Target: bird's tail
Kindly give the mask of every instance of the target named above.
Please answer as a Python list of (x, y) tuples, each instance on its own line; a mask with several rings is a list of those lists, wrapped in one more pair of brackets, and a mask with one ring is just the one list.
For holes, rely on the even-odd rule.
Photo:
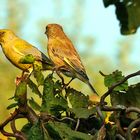
[(90, 88), (95, 94), (99, 96), (97, 92), (88, 80), (88, 84)]

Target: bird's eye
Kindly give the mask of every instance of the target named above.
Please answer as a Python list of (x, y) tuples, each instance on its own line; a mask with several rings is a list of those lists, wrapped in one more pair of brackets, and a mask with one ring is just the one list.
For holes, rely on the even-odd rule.
[(48, 26), (46, 26), (46, 32), (48, 30)]

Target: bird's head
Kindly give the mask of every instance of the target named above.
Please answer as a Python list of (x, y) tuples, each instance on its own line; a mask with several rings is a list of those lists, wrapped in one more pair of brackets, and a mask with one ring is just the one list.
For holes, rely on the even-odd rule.
[(15, 36), (15, 35), (11, 30), (7, 29), (0, 29), (0, 42), (1, 44), (8, 41), (13, 39)]
[(45, 33), (49, 39), (49, 37), (55, 37), (63, 35), (63, 29), (61, 25), (57, 24), (49, 24), (46, 26), (46, 30)]

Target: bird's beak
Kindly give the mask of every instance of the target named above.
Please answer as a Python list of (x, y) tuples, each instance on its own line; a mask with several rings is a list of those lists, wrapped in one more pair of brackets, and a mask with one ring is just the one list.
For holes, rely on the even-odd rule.
[(48, 27), (46, 27), (45, 35), (46, 34), (48, 33)]

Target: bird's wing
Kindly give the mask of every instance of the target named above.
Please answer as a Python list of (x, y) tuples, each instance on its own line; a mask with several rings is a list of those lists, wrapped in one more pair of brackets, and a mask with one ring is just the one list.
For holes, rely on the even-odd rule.
[(72, 43), (70, 40), (60, 39), (55, 39), (52, 44), (54, 45), (53, 49), (53, 53), (65, 62), (67, 66), (71, 67), (74, 70), (81, 75), (87, 79), (88, 79), (87, 74), (86, 76), (86, 72), (82, 63), (79, 56)]
[(14, 45), (14, 47), (13, 47), (16, 52), (23, 56), (25, 56), (29, 54), (32, 54), (35, 58), (37, 61), (41, 61), (45, 63), (52, 64), (51, 60), (46, 56), (39, 50), (38, 49), (27, 42), (23, 40), (15, 40)]

